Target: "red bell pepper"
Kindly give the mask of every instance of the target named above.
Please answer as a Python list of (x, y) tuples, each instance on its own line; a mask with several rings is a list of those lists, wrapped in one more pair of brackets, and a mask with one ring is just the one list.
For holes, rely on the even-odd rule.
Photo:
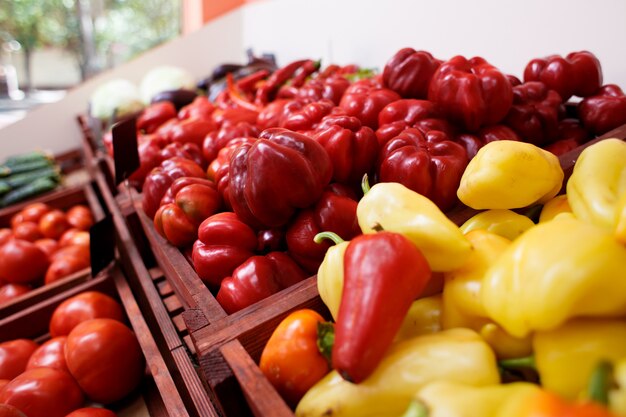
[(229, 170), (230, 180), (229, 184), (231, 205), (239, 217), (250, 225), (261, 225), (269, 228), (283, 226), (288, 222), (297, 209), (309, 207), (319, 199), (332, 176), (332, 164), (327, 153), (321, 145), (307, 136), (279, 128), (272, 128), (262, 132), (258, 141), (251, 145), (243, 144), (236, 149), (231, 158)]
[(380, 147), (384, 146), (389, 140), (397, 136), (404, 130), (410, 127), (418, 128), (424, 134), (431, 130), (436, 130), (444, 132), (452, 139), (455, 133), (454, 128), (443, 118), (443, 114), (435, 103), (426, 100), (406, 99), (401, 99), (387, 105), (379, 114), (379, 127), (376, 134)]
[(357, 203), (357, 195), (348, 188), (338, 184), (331, 184), (314, 207), (301, 211), (287, 229), (286, 238), (289, 255), (306, 271), (310, 274), (315, 274), (324, 258), (327, 250), (331, 245), (325, 241), (320, 244), (314, 242), (314, 236), (323, 231), (332, 231), (347, 241), (361, 234), (356, 215)]
[(568, 139), (561, 139), (548, 145), (544, 149), (558, 156), (566, 153), (574, 149), (580, 145), (573, 137)]
[(169, 133), (169, 138), (172, 142), (189, 143), (194, 143), (199, 146), (202, 146), (205, 137), (211, 132), (217, 130), (217, 125), (211, 119), (189, 118), (188, 119), (180, 120), (176, 125), (172, 127)]
[(311, 102), (318, 101), (323, 99), (330, 100), (336, 105), (339, 105), (342, 97), (350, 85), (350, 82), (344, 76), (337, 74), (323, 78), (323, 77), (314, 78), (310, 80), (298, 90), (296, 97), (306, 102)]
[(226, 278), (222, 281), (216, 299), (228, 314), (232, 314), (290, 286), (305, 279), (307, 276), (289, 256), (281, 252), (272, 252), (264, 256), (254, 256), (250, 258), (234, 270), (232, 276)]
[(147, 175), (165, 159), (161, 153), (162, 148), (168, 141), (158, 135), (152, 134), (146, 135), (140, 134), (138, 137), (138, 151), (140, 162), (140, 166), (129, 178), (130, 183), (140, 188), (143, 184)]
[(429, 85), (432, 77), (443, 61), (434, 58), (429, 52), (423, 51), (416, 51), (412, 48), (403, 48), (396, 53), (386, 64), (383, 73), (383, 82), (385, 87), (394, 91), (404, 98), (412, 98), (423, 99), (427, 98)]
[(372, 129), (362, 125), (359, 119), (345, 115), (331, 115), (324, 117), (312, 137), (325, 148), (331, 160), (333, 167), (333, 181), (351, 186), (358, 186), (364, 174), (371, 174), (374, 168), (379, 148), (377, 139)]
[(229, 173), (230, 159), (235, 150), (241, 145), (246, 144), (252, 145), (258, 139), (246, 137), (244, 138), (237, 138), (230, 141), (224, 148), (220, 149), (216, 158), (207, 171), (207, 173), (211, 179), (211, 175), (217, 185), (218, 191), (222, 197), (225, 205), (228, 209), (232, 209), (232, 206), (230, 202), (230, 195), (229, 186), (230, 178)]
[(409, 128), (387, 143), (381, 150), (378, 170), (380, 182), (397, 182), (416, 192), (429, 198), (443, 211), (450, 209), (457, 201), (456, 193), (463, 173), (468, 163), (467, 155), (464, 147), (448, 139), (446, 134), (436, 131), (427, 132), (424, 136), (418, 129)]
[(206, 119), (210, 119), (212, 115), (215, 110), (215, 106), (204, 96), (199, 96), (194, 99), (194, 101), (188, 105), (183, 107), (178, 113), (178, 118), (182, 120), (183, 119), (195, 118)]
[(380, 87), (376, 79), (363, 79), (352, 84), (345, 92), (339, 105), (349, 116), (357, 117), (364, 125), (376, 130), (378, 127), (378, 118), (379, 114), (384, 107), (390, 103), (402, 98), (395, 92), (389, 89)]
[(456, 136), (456, 142), (462, 145), (465, 149), (469, 160), (471, 160), (476, 154), (480, 148), (486, 144), (495, 141), (500, 140), (521, 141), (521, 140), (517, 133), (510, 128), (504, 125), (494, 125), (490, 126), (484, 127), (475, 133), (463, 133)]
[(602, 87), (597, 93), (592, 96), (587, 97), (578, 104), (578, 114), (584, 125), (592, 134), (599, 135), (603, 134), (621, 125), (626, 123), (626, 97), (620, 87), (614, 84), (610, 84)]
[(147, 215), (152, 219), (160, 205), (160, 202), (167, 190), (176, 179), (182, 177), (193, 177), (206, 178), (204, 170), (194, 162), (184, 158), (177, 157), (163, 161), (160, 166), (151, 171), (146, 178), (142, 190), (143, 197), (142, 206)]
[(173, 142), (163, 148), (160, 152), (160, 154), (163, 160), (179, 157), (185, 158), (193, 161), (204, 169), (207, 165), (207, 161), (203, 157), (201, 149), (197, 144), (189, 142), (187, 143)]
[(524, 81), (541, 81), (551, 90), (555, 90), (560, 96), (564, 103), (573, 95), (581, 97), (586, 97), (597, 92), (602, 84), (603, 77), (600, 63), (596, 56), (590, 52), (586, 51), (574, 52), (569, 54), (564, 58), (558, 55), (553, 55), (543, 58), (532, 59), (527, 65), (524, 71)]
[(150, 134), (156, 131), (158, 127), (167, 121), (176, 117), (176, 108), (170, 101), (163, 101), (152, 104), (143, 110), (137, 120), (136, 126), (139, 131)]
[(255, 125), (259, 112), (241, 108), (236, 108), (234, 109), (216, 109), (211, 116), (214, 122), (220, 127), (224, 126), (226, 124), (230, 124), (235, 125), (241, 122), (246, 122), (252, 125)]
[(515, 130), (524, 141), (540, 146), (550, 142), (556, 139), (558, 134), (558, 129), (559, 117), (564, 111), (561, 98), (557, 92), (553, 90), (549, 90), (545, 84), (536, 81), (532, 82), (527, 82), (518, 86), (513, 87), (513, 104), (503, 123)]
[(407, 313), (412, 302), (422, 293), (431, 276), (429, 265), (419, 249), (402, 234), (382, 231), (377, 233), (358, 236), (349, 243), (344, 254), (344, 282), (340, 305), (335, 327), (335, 341), (332, 353), (332, 366), (347, 380), (358, 383), (367, 378), (377, 366), (391, 344)]
[(208, 286), (212, 288), (217, 288), (225, 277), (230, 276), (237, 267), (254, 255), (257, 244), (257, 236), (255, 232), (232, 212), (222, 212), (209, 217), (201, 223), (198, 229), (198, 240), (193, 244), (192, 258), (193, 266), (201, 280)]
[(280, 87), (296, 74), (296, 72), (308, 62), (314, 62), (310, 60), (297, 60), (275, 71), (260, 88), (256, 91), (255, 104), (260, 107), (264, 106), (275, 99), (275, 95)]
[(295, 106), (298, 110), (303, 106), (302, 102), (291, 100), (293, 99), (278, 99), (270, 103), (259, 113), (256, 121), (256, 125), (260, 131), (274, 127), (279, 127), (287, 115), (291, 113), (291, 109)]
[(336, 109), (334, 103), (329, 100), (322, 100), (320, 101), (311, 103), (304, 105), (300, 110), (293, 110), (297, 106), (293, 105), (287, 107), (287, 111), (290, 111), (290, 114), (286, 115), (280, 126), (284, 128), (302, 133), (307, 133), (310, 131), (314, 130), (324, 117), (330, 114)]
[(591, 139), (589, 135), (582, 125), (580, 120), (572, 118), (562, 119), (559, 123), (558, 130), (559, 131), (558, 136), (559, 139), (574, 139), (578, 144), (582, 144)]
[(512, 87), (518, 86), (518, 85), (522, 84), (521, 80), (517, 77), (513, 75), (509, 74), (506, 74), (507, 79), (508, 79), (511, 84)]
[(247, 122), (237, 122), (235, 123), (225, 122), (220, 129), (209, 133), (204, 139), (202, 146), (203, 157), (210, 163), (216, 158), (219, 151), (221, 149), (229, 142), (234, 139), (244, 137), (254, 137), (258, 136), (259, 130), (255, 125)]
[[(158, 233), (169, 241), (173, 246), (185, 246), (191, 244), (197, 238), (198, 227), (202, 221), (217, 212), (222, 204), (222, 200), (213, 182), (202, 178), (185, 177), (175, 180), (163, 199), (165, 203), (157, 211), (154, 217), (154, 225)], [(172, 195), (174, 202), (168, 202)]]
[(513, 100), (512, 86), (507, 77), (495, 67), (491, 65), (481, 57), (475, 57), (468, 60), (462, 56), (456, 56), (442, 64), (433, 76), (430, 84), (428, 98), (438, 104), (444, 113), (452, 122), (469, 131), (476, 131), (482, 126), (495, 124), (499, 122), (507, 115)]
[(257, 247), (257, 252), (260, 254), (266, 254), (270, 252), (279, 251), (283, 251), (287, 249), (286, 242), (286, 231), (282, 228), (276, 228), (272, 229), (261, 230), (257, 234), (257, 238), (258, 242)]

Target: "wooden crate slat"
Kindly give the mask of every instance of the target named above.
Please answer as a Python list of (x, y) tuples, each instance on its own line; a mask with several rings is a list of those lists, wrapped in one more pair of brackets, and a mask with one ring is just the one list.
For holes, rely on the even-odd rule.
[(174, 292), (169, 282), (165, 280), (162, 281), (157, 283), (157, 287), (159, 291), (159, 293), (162, 297), (166, 297), (174, 294)]
[(217, 417), (219, 415), (214, 406), (211, 402), (206, 389), (199, 378), (196, 370), (193, 365), (189, 360), (188, 353), (183, 346), (173, 350), (172, 354), (178, 366), (178, 369), (185, 381), (191, 381), (188, 383), (189, 393), (194, 404), (197, 408), (200, 417)]

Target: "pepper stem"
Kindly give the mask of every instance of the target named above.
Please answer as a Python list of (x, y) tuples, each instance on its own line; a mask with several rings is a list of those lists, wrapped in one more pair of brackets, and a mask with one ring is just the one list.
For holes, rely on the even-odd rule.
[(608, 405), (608, 392), (613, 380), (613, 366), (609, 361), (602, 360), (597, 364), (592, 373), (587, 388), (587, 395), (590, 400), (604, 405)]
[(321, 232), (315, 235), (314, 240), (315, 243), (320, 244), (325, 240), (323, 239), (328, 239), (332, 241), (337, 245), (344, 242), (344, 241), (340, 236), (333, 232), (327, 232)]
[(428, 417), (429, 413), (428, 409), (425, 404), (418, 400), (413, 400), (409, 405), (402, 417)]
[(510, 369), (527, 368), (536, 369), (536, 364), (534, 356), (528, 356), (528, 357), (505, 359), (498, 361), (499, 366), (506, 369)]
[(330, 369), (332, 368), (331, 361), (331, 355), (335, 337), (334, 326), (331, 322), (319, 322), (317, 326), (317, 346), (319, 351), (324, 357), (327, 361)]
[(370, 186), (369, 181), (368, 174), (364, 174), (364, 175), (361, 182), (361, 187), (364, 195), (368, 193), (369, 192), (371, 187)]

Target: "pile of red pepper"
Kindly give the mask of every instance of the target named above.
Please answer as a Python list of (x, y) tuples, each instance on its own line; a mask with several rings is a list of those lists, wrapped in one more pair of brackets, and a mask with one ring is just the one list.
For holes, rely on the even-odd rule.
[[(504, 139), (530, 142), (559, 154), (626, 122), (626, 97), (617, 85), (602, 85), (602, 70), (596, 56), (586, 51), (531, 60), (522, 74), (524, 81), (503, 73), (483, 58), (456, 56), (444, 61), (426, 52), (405, 48), (394, 54), (379, 75), (353, 65), (320, 67), (320, 61), (298, 60), (272, 72), (264, 68), (236, 81), (228, 75), (227, 86), (212, 103), (203, 95), (178, 110), (170, 101), (155, 103), (143, 111), (137, 122), (141, 166), (131, 179), (143, 192), (143, 208), (153, 218), (158, 231), (174, 245), (191, 250), (193, 264), (201, 279), (217, 294), (217, 299), (230, 314), (317, 272), (329, 244), (314, 244), (313, 237), (321, 231), (333, 231), (348, 241), (361, 233), (356, 220), (356, 206), (361, 194), (360, 181), (365, 173), (378, 182), (398, 182), (427, 197), (445, 212), (458, 204), (456, 192), (467, 163), (485, 143)], [(583, 98), (577, 106), (565, 104), (572, 95)]]

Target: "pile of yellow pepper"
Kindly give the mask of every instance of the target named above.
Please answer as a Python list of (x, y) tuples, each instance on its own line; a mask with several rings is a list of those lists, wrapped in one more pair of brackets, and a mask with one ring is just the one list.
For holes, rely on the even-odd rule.
[[(434, 273), (443, 275), (443, 292), (414, 301), (393, 344), (371, 376), (357, 385), (345, 380), (333, 370), (309, 389), (296, 407), (296, 416), (499, 417), (626, 416), (626, 143), (618, 139), (605, 139), (583, 150), (566, 185), (566, 194), (558, 195), (565, 177), (556, 156), (528, 143), (504, 141), (493, 142), (482, 148), (466, 169), (457, 195), (465, 205), (482, 211), (458, 228), (429, 200), (397, 183), (376, 183), (359, 203), (357, 215), (363, 233), (376, 233), (376, 228), (403, 234), (420, 249)], [(322, 299), (336, 319), (343, 284), (341, 274), (344, 243), (330, 249), (318, 273), (318, 288)], [(542, 209), (537, 223), (513, 210), (539, 205)], [(523, 367), (533, 367), (536, 381), (524, 381)], [(504, 383), (508, 372), (522, 381)]]

